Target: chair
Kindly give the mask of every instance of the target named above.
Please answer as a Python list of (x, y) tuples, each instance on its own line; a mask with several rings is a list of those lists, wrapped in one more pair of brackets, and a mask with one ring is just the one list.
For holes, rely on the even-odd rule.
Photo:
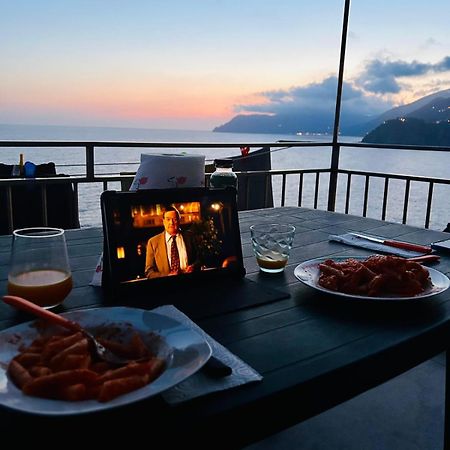
[[(238, 174), (238, 210), (248, 210), (273, 207), (273, 198), (272, 181), (270, 175), (263, 174), (254, 176), (243, 173)], [(265, 171), (271, 170), (271, 162), (270, 147), (265, 147), (250, 153), (246, 156), (238, 156), (232, 157), (233, 161), (233, 171), (238, 172)]]
[[(66, 229), (79, 228), (78, 203), (74, 185), (68, 179), (68, 183), (50, 183), (46, 185), (47, 221), (48, 226)], [(42, 185), (35, 183), (31, 178), (26, 185), (11, 186), (12, 204), (12, 228), (15, 229), (27, 227), (44, 226), (43, 208)], [(68, 175), (56, 174), (55, 163), (50, 163), (37, 165), (35, 174), (37, 178), (56, 177), (68, 177)], [(8, 187), (0, 187), (0, 207), (4, 212), (8, 212)], [(0, 216), (0, 234), (10, 234), (9, 214), (5, 213)], [(0, 164), (0, 178), (6, 179), (11, 178), (13, 165)]]

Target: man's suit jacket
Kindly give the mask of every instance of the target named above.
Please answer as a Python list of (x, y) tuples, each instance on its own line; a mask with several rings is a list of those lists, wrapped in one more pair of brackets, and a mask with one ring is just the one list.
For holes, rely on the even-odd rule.
[[(169, 260), (167, 252), (167, 248), (165, 238), (165, 230), (163, 232), (150, 238), (147, 243), (146, 254), (145, 275), (149, 278), (153, 278), (165, 276), (169, 275), (170, 269)], [(192, 234), (188, 232), (181, 232), (186, 249), (188, 262), (188, 265), (197, 264), (196, 248)]]

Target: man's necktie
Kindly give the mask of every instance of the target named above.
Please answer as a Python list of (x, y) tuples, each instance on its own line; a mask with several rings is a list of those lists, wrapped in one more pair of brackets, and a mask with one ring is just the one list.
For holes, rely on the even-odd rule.
[(172, 236), (171, 251), (171, 272), (179, 272), (180, 268), (180, 259), (178, 250), (176, 242), (176, 236)]

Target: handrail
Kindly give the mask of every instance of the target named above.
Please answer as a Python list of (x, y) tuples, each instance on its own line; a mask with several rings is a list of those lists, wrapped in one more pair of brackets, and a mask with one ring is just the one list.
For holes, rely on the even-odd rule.
[(266, 142), (261, 143), (237, 142), (212, 142), (208, 143), (202, 142), (147, 142), (125, 141), (33, 141), (0, 140), (0, 147), (85, 147), (89, 146), (98, 147), (136, 147), (141, 148), (145, 147), (152, 148), (229, 148), (249, 147), (251, 148), (264, 147), (282, 147), (325, 146), (332, 146), (331, 142), (294, 141)]
[[(134, 179), (134, 174), (121, 175), (119, 174), (115, 175), (99, 174), (92, 179), (88, 179), (87, 177), (75, 176), (59, 177), (37, 178), (16, 178), (0, 179), (0, 186), (17, 185), (35, 184), (64, 183), (71, 182), (75, 183), (92, 182), (108, 182), (121, 181), (127, 179)], [(237, 171), (236, 174), (242, 174), (251, 177), (255, 177), (259, 175), (289, 175), (303, 173), (325, 173), (330, 172), (330, 169), (325, 168), (323, 169), (276, 169), (252, 171)], [(208, 177), (211, 174), (207, 174)]]
[[(252, 148), (267, 147), (332, 147), (333, 143), (331, 140), (322, 142), (310, 141), (287, 140), (271, 142), (260, 142), (256, 143), (242, 142), (150, 142), (122, 141), (53, 141), (0, 140), (0, 147), (84, 147), (88, 146), (99, 147), (104, 147), (169, 148), (233, 148), (248, 147)], [(356, 142), (338, 141), (339, 146), (344, 147), (350, 147), (373, 148), (403, 150), (434, 151), (450, 151), (450, 146), (411, 145), (399, 144), (384, 144)]]
[(363, 143), (361, 142), (341, 142), (338, 144), (342, 147), (368, 148), (372, 148), (392, 150), (413, 150), (417, 151), (448, 152), (450, 151), (450, 146), (436, 146), (414, 145), (392, 144)]

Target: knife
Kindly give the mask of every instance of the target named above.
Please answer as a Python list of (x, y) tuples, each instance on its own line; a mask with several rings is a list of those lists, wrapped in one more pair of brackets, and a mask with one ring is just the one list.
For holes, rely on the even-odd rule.
[(350, 235), (363, 239), (385, 245), (389, 246), (403, 249), (423, 253), (431, 253), (433, 249), (429, 246), (425, 246), (401, 241), (397, 241), (380, 238), (375, 237), (351, 232)]

